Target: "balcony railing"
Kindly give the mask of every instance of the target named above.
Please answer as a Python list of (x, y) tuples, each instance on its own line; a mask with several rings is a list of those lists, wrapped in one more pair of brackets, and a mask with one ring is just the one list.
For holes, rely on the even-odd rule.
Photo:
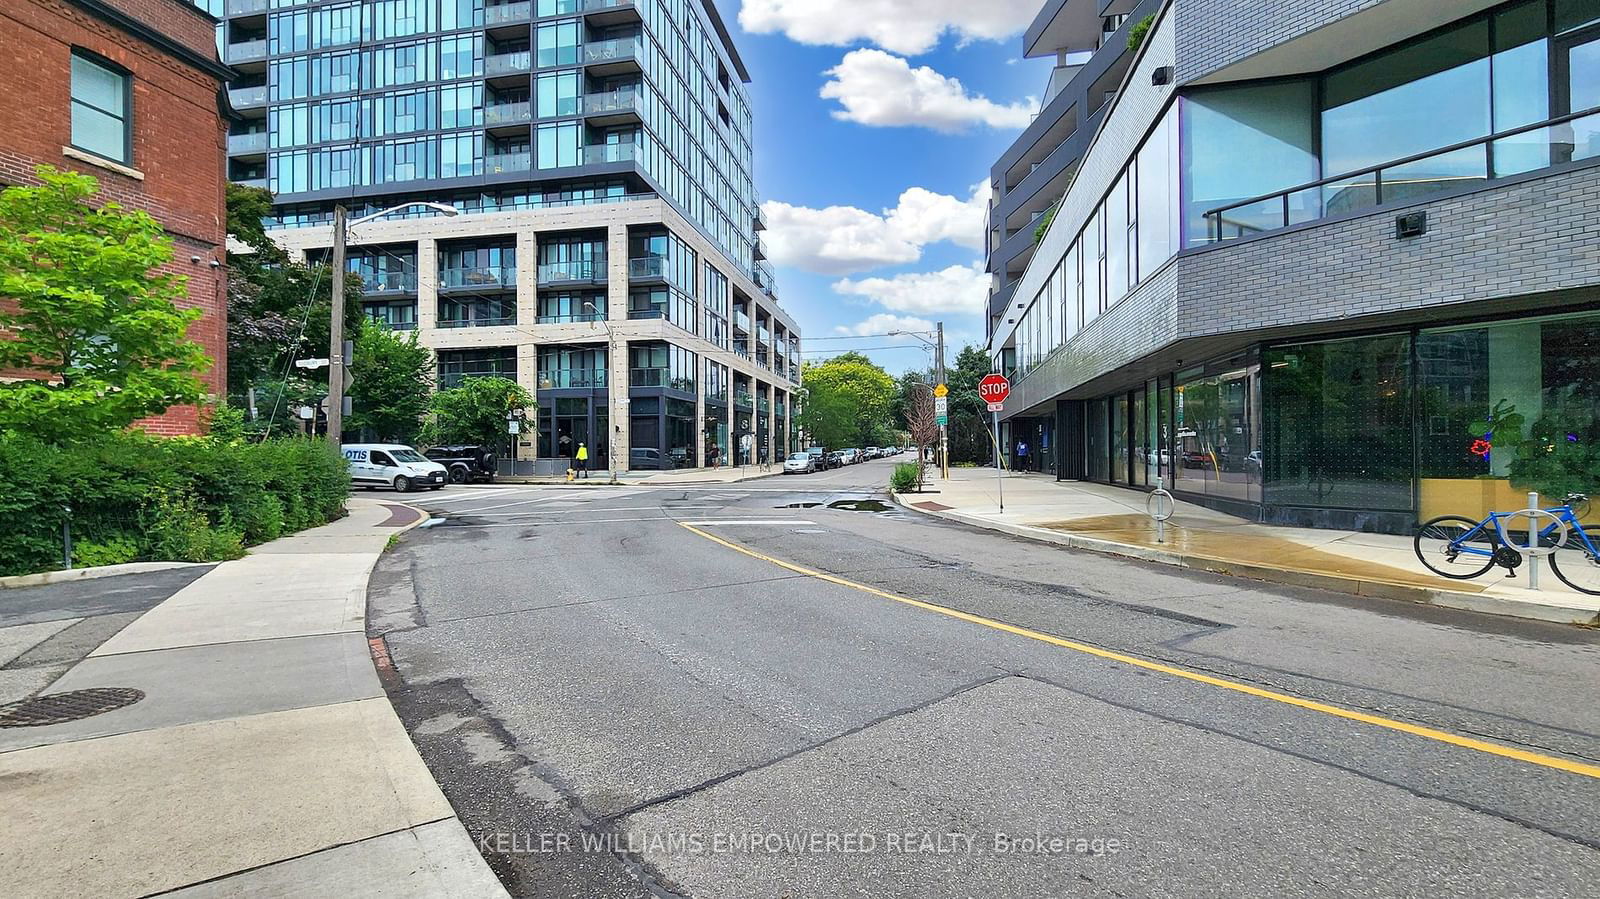
[(257, 61), (266, 59), (268, 54), (268, 42), (264, 39), (231, 43), (226, 45), (226, 61), (230, 64), (234, 64)]
[(456, 329), (462, 328), (503, 326), (516, 324), (516, 317), (513, 313), (509, 315), (445, 319), (441, 318), (437, 323), (439, 328)]
[(229, 134), (228, 139), (228, 149), (230, 154), (246, 154), (265, 153), (268, 149), (268, 133), (264, 131), (250, 133), (238, 134)]
[(606, 316), (602, 313), (584, 312), (586, 313), (552, 314), (542, 314), (537, 316), (536, 320), (537, 324), (555, 324), (588, 323), (606, 321)]
[(448, 268), (439, 270), (439, 288), (444, 290), (457, 289), (498, 289), (515, 288), (518, 269), (512, 265), (483, 266)]
[(665, 257), (646, 257), (629, 259), (629, 278), (634, 280), (651, 279), (665, 279), (667, 267)]
[(513, 2), (487, 6), (485, 10), (485, 26), (495, 26), (530, 22), (532, 18), (532, 3), (525, 0), (521, 2)]
[(530, 102), (526, 101), (491, 104), (485, 107), (485, 123), (490, 126), (526, 123), (532, 121), (532, 111)]
[(582, 109), (585, 115), (608, 115), (631, 112), (643, 117), (644, 113), (644, 104), (642, 95), (636, 90), (617, 90), (607, 92), (587, 94), (583, 97)]
[(748, 359), (750, 356), (750, 351), (745, 341), (737, 339), (736, 335), (736, 341), (733, 345), (733, 351), (737, 356)]
[(594, 145), (583, 148), (583, 164), (593, 164), (631, 162), (636, 160), (638, 153), (637, 145), (632, 143)]
[(734, 398), (734, 404), (736, 408), (742, 408), (748, 410), (754, 408), (754, 398), (753, 394), (747, 391), (735, 391)]
[(1226, 241), (1444, 191), (1581, 160), (1600, 157), (1600, 106), (1590, 109), (1305, 184), (1209, 210), (1204, 215), (1208, 242)]
[(229, 179), (234, 183), (242, 186), (263, 189), (268, 189), (268, 179), (264, 176), (258, 177), (247, 177), (235, 178)]
[(588, 65), (635, 60), (639, 53), (639, 38), (621, 38), (585, 44), (583, 48), (583, 63)]
[(556, 369), (539, 371), (538, 389), (598, 389), (607, 387), (607, 371), (603, 369)]
[(267, 102), (267, 88), (264, 84), (259, 86), (233, 88), (228, 91), (230, 105), (237, 109), (246, 109), (264, 106)]
[(532, 68), (532, 56), (530, 51), (519, 51), (489, 55), (485, 61), (485, 76), (497, 76), (521, 74), (531, 72)]
[(531, 170), (531, 153), (527, 151), (486, 155), (484, 160), (485, 172), (489, 174), (495, 174), (511, 172), (525, 172)]
[(584, 260), (580, 261), (540, 264), (537, 272), (538, 284), (543, 285), (559, 282), (578, 282), (595, 283), (607, 280), (605, 260)]
[(755, 208), (754, 217), (754, 226), (757, 231), (768, 230), (768, 220), (766, 214), (758, 202)]
[(415, 270), (402, 270), (398, 271), (372, 272), (362, 273), (362, 289), (364, 294), (397, 293), (415, 293), (417, 289), (417, 278)]
[(582, 0), (583, 12), (595, 12), (611, 9), (631, 7), (635, 5), (635, 0)]
[(229, 0), (226, 4), (226, 12), (231, 17), (251, 15), (266, 12), (268, 5), (268, 0)]
[(673, 378), (669, 369), (663, 368), (632, 368), (629, 373), (630, 377), (629, 381), (630, 387), (662, 387), (687, 392), (693, 392), (695, 388), (694, 379), (685, 377)]

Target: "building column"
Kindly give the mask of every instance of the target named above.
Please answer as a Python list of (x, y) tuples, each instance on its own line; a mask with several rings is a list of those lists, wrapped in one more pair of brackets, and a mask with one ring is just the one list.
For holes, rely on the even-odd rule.
[(736, 370), (731, 364), (728, 368), (728, 379), (727, 383), (728, 395), (727, 411), (728, 441), (729, 445), (724, 460), (724, 465), (735, 465), (738, 461), (739, 448), (738, 443), (736, 397), (736, 387), (735, 382)]
[(608, 366), (607, 377), (609, 401), (609, 432), (606, 436), (609, 457), (608, 462), (614, 472), (621, 473), (629, 471), (630, 424), (629, 383), (627, 340), (608, 341)]
[(697, 467), (706, 468), (706, 455), (707, 445), (705, 437), (705, 426), (706, 413), (705, 396), (706, 374), (709, 364), (704, 355), (697, 353), (696, 374), (695, 425), (695, 436), (697, 452)]
[(537, 324), (538, 315), (537, 282), (537, 233), (531, 230), (519, 230), (516, 236), (516, 308), (517, 324), (524, 328)]
[[(627, 317), (629, 283), (628, 278), (629, 266), (628, 229), (626, 225), (612, 224), (607, 229), (607, 318), (612, 321), (625, 321)], [(623, 373), (626, 380), (626, 368)]]
[(429, 332), (437, 328), (438, 294), (438, 256), (437, 241), (425, 237), (418, 240), (417, 257), (417, 326), (419, 331)]

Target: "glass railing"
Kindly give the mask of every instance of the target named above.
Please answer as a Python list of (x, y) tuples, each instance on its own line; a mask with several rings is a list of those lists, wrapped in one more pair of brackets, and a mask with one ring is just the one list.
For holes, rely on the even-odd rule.
[(485, 124), (491, 126), (498, 125), (528, 123), (532, 118), (531, 104), (527, 101), (499, 103), (486, 106), (484, 112)]
[(401, 270), (399, 271), (369, 272), (361, 273), (363, 293), (414, 293), (417, 288), (417, 278), (415, 270)]
[(554, 324), (587, 323), (606, 321), (606, 316), (602, 313), (587, 312), (583, 313), (559, 314), (540, 314), (535, 321), (539, 324)]
[(635, 59), (639, 52), (639, 38), (621, 38), (588, 43), (583, 46), (583, 64), (595, 64)]
[(532, 55), (528, 50), (489, 55), (485, 60), (485, 75), (492, 76), (526, 73), (532, 70)]
[(585, 282), (594, 282), (606, 280), (606, 263), (602, 260), (587, 260), (581, 261), (540, 264), (537, 273), (538, 281), (541, 285), (554, 282), (580, 281)]
[(491, 26), (529, 22), (532, 17), (532, 3), (526, 2), (515, 2), (486, 6), (485, 11), (485, 25)]
[(582, 7), (585, 12), (595, 12), (611, 9), (631, 7), (635, 6), (635, 0), (583, 0)]
[(267, 0), (229, 0), (226, 4), (226, 11), (229, 16), (242, 16), (265, 12), (268, 6)]
[(439, 289), (488, 288), (515, 288), (517, 273), (515, 265), (446, 268), (439, 271)]
[(263, 177), (247, 177), (235, 178), (229, 179), (234, 183), (242, 186), (263, 189), (268, 189), (268, 178)]
[(590, 145), (583, 148), (583, 164), (592, 164), (626, 162), (636, 161), (638, 156), (637, 144), (631, 143)]
[(229, 103), (236, 109), (252, 108), (265, 105), (267, 101), (267, 88), (264, 84), (259, 86), (234, 88), (228, 90)]
[(662, 278), (666, 277), (667, 260), (663, 257), (646, 257), (629, 259), (629, 279), (641, 279)]
[(748, 314), (737, 310), (733, 314), (733, 322), (735, 327), (748, 333), (750, 326), (750, 320)]
[(583, 98), (582, 111), (587, 115), (601, 115), (631, 112), (638, 114), (642, 119), (644, 112), (644, 105), (641, 94), (635, 90), (618, 90), (609, 92), (586, 94)]
[(524, 151), (520, 152), (486, 155), (484, 161), (486, 173), (491, 174), (510, 172), (522, 172), (531, 170), (531, 152)]
[(439, 319), (438, 328), (453, 329), (480, 327), (506, 326), (516, 324), (516, 318), (513, 314), (508, 316), (472, 318), (466, 319)]
[(745, 341), (740, 339), (736, 334), (733, 350), (737, 356), (748, 359), (750, 356), (750, 351)]
[(540, 370), (538, 378), (538, 389), (582, 389), (603, 388), (607, 386), (607, 371), (603, 369), (591, 370), (579, 369)]
[(758, 202), (755, 208), (754, 217), (754, 225), (756, 230), (768, 230), (768, 220), (764, 211)]
[(734, 398), (735, 407), (749, 409), (754, 409), (754, 398), (753, 394), (747, 391), (735, 391)]
[(243, 134), (231, 134), (228, 138), (228, 151), (233, 154), (254, 153), (265, 153), (268, 148), (268, 132), (263, 131)]
[(263, 39), (226, 44), (226, 61), (230, 64), (263, 60), (268, 56), (267, 40)]
[(661, 306), (653, 306), (638, 308), (630, 308), (628, 312), (628, 318), (631, 320), (647, 320), (664, 319), (667, 317), (665, 305)]
[(639, 387), (661, 387), (669, 381), (669, 370), (662, 368), (632, 368), (630, 372), (630, 386)]
[(1600, 106), (1584, 111), (1305, 184), (1209, 210), (1204, 214), (1207, 242), (1221, 242), (1414, 198), (1600, 156)]

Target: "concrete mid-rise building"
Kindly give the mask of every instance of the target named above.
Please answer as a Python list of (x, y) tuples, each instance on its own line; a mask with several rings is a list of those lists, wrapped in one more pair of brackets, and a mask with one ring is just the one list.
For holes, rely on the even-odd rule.
[[(748, 72), (712, 0), (448, 0), (357, 0), (301, 3), (225, 0), (221, 41), (225, 59), (243, 74), (228, 91), (241, 120), (229, 137), (231, 177), (273, 191), (277, 214), (268, 231), (283, 245), (316, 260), (331, 248), (333, 208), (343, 204), (353, 219), (393, 210), (349, 229), (348, 266), (364, 278), (364, 304), (372, 321), (416, 332), (437, 358), (440, 387), (483, 373), (514, 378), (538, 397), (538, 433), (522, 437), (517, 455), (544, 471), (564, 469), (580, 443), (589, 447), (591, 467), (680, 468), (772, 459), (791, 447), (793, 398), (800, 376), (799, 330), (778, 302), (760, 234), (764, 225), (754, 184)], [(452, 216), (421, 201), (455, 207)]]
[[(229, 124), (220, 93), (233, 73), (218, 59), (215, 18), (183, 0), (6, 0), (0, 10), (0, 186), (36, 184), (36, 167), (47, 166), (95, 176), (101, 189), (96, 200), (150, 213), (173, 243), (173, 260), (163, 271), (186, 278), (186, 304), (202, 311), (188, 333), (214, 362), (202, 378), (214, 396), (225, 394), (227, 298), (224, 265), (226, 175), (224, 149)], [(201, 409), (185, 405), (136, 424), (141, 429), (168, 436), (197, 434), (207, 426)], [(0, 378), (27, 374), (0, 370)]]
[[(1003, 417), (1007, 446), (1030, 442), (1029, 464), (1059, 477), (1154, 489), (1257, 520), (1402, 532), (1434, 515), (1520, 508), (1529, 484), (1557, 494), (1576, 486), (1600, 493), (1600, 5), (1591, 0), (1279, 2), (1242, 5), (1232, 0), (1167, 0), (1157, 6), (1069, 180), (1058, 210), (994, 321), (989, 351), (1016, 380)], [(1047, 5), (1069, 28), (1055, 43), (1070, 47), (1095, 41), (1107, 0), (1065, 0)]]

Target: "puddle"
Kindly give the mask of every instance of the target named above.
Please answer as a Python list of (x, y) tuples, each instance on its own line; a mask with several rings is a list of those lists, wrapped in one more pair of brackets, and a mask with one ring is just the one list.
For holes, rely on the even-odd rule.
[(788, 504), (778, 507), (779, 508), (787, 508), (791, 509), (804, 508), (814, 508), (823, 505), (819, 502), (797, 502)]
[(878, 512), (884, 512), (891, 511), (892, 507), (883, 501), (871, 499), (861, 499), (859, 500), (841, 500), (829, 503), (827, 508), (851, 511)]
[(1423, 573), (1329, 552), (1276, 536), (1249, 533), (1241, 527), (1193, 529), (1168, 522), (1164, 543), (1157, 543), (1154, 524), (1147, 516), (1130, 514), (1098, 516), (1039, 525), (1052, 530), (1081, 534), (1117, 542), (1193, 554), (1226, 562), (1260, 565), (1374, 581), (1457, 590), (1474, 590), (1473, 584), (1445, 580)]

